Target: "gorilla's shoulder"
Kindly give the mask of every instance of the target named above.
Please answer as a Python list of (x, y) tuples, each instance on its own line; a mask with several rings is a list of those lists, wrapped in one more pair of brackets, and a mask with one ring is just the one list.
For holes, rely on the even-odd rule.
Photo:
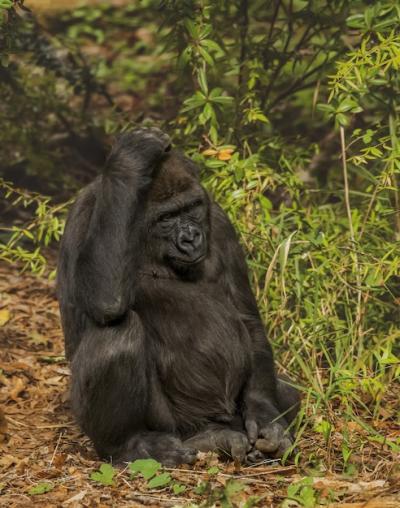
[(227, 214), (221, 206), (215, 201), (211, 198), (210, 210), (211, 220), (211, 225), (218, 230), (223, 230), (225, 234), (231, 234), (236, 235), (234, 228)]

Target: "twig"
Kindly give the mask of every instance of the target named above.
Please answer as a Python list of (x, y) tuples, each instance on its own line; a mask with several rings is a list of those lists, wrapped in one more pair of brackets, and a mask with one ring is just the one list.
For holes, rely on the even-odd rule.
[(64, 433), (63, 431), (60, 431), (58, 439), (52, 455), (49, 465), (49, 467), (51, 467), (55, 457), (58, 450), (59, 445), (61, 441), (61, 439)]

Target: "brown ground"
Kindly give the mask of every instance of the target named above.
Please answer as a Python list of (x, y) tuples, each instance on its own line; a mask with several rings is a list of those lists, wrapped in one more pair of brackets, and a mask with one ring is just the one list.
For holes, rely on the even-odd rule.
[[(143, 480), (131, 480), (127, 471), (119, 471), (113, 488), (90, 481), (90, 475), (99, 465), (89, 441), (80, 433), (69, 411), (67, 390), (69, 373), (68, 366), (63, 356), (63, 347), (57, 303), (54, 292), (54, 283), (25, 274), (19, 275), (16, 269), (2, 264), (0, 268), (0, 406), (4, 412), (7, 424), (0, 418), (0, 506), (15, 507), (39, 506), (43, 507), (142, 506), (182, 506), (190, 500), (199, 503), (206, 497), (194, 494), (193, 489), (200, 481), (210, 479), (206, 469), (217, 460), (212, 457), (203, 457), (195, 467), (170, 471), (172, 476), (187, 487), (185, 493), (175, 496), (169, 489), (149, 490)], [(327, 451), (321, 440), (313, 434), (304, 436), (299, 447), (326, 461), (327, 470), (324, 477), (314, 478), (313, 491), (325, 506), (355, 508), (400, 508), (400, 484), (399, 459), (384, 445), (370, 443), (368, 447), (362, 447), (359, 454), (360, 472), (356, 479), (349, 480), (329, 472), (334, 469), (336, 438), (332, 437), (331, 450)], [(245, 499), (252, 495), (264, 496), (257, 506), (278, 507), (287, 496), (287, 486), (305, 476), (304, 470), (294, 466), (266, 465), (243, 469), (235, 473), (233, 464), (219, 465), (222, 471), (211, 480), (211, 488), (221, 488), (232, 475), (246, 484), (245, 490), (235, 497), (234, 506), (244, 506)], [(37, 495), (28, 494), (31, 488), (43, 482), (52, 486), (51, 492)], [(391, 423), (387, 430), (389, 438), (399, 433), (399, 427)], [(330, 505), (329, 500), (341, 501)]]

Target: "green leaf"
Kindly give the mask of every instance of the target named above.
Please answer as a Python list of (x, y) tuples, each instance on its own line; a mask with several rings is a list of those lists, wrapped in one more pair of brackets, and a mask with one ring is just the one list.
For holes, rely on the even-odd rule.
[(133, 476), (139, 473), (147, 480), (153, 477), (161, 467), (161, 464), (153, 459), (139, 459), (128, 465), (129, 469)]
[(258, 496), (253, 495), (248, 498), (243, 507), (244, 508), (251, 508), (255, 506), (259, 503), (262, 498), (259, 496)]
[(363, 14), (354, 14), (356, 15), (349, 16), (346, 21), (348, 26), (351, 28), (360, 29), (364, 27), (365, 26), (364, 22), (364, 18)]
[(234, 100), (233, 97), (227, 96), (217, 96), (219, 97), (214, 97), (210, 98), (211, 101), (216, 103), (223, 104), (232, 104), (233, 100)]
[(185, 25), (185, 27), (192, 38), (194, 39), (198, 37), (199, 33), (198, 29), (196, 25), (192, 20), (188, 19), (186, 19), (184, 23)]
[(336, 116), (336, 120), (339, 125), (346, 126), (349, 124), (349, 120), (344, 114), (340, 113), (339, 112)]
[(225, 486), (225, 493), (228, 498), (228, 499), (238, 493), (244, 490), (245, 486), (244, 484), (236, 480), (228, 480)]
[(148, 482), (148, 486), (150, 489), (155, 488), (161, 487), (167, 485), (171, 482), (172, 479), (169, 473), (162, 473), (159, 475), (154, 477)]
[(203, 495), (206, 491), (209, 485), (209, 483), (205, 481), (201, 482), (195, 487), (194, 492), (199, 495)]
[(214, 466), (210, 467), (207, 471), (208, 474), (210, 475), (214, 475), (218, 474), (220, 470), (219, 469), (217, 466)]
[(216, 42), (209, 39), (205, 39), (201, 41), (201, 45), (206, 47), (210, 50), (212, 50), (219, 53), (223, 53), (223, 51), (222, 49)]
[(198, 91), (193, 96), (189, 98), (184, 101), (184, 106), (181, 111), (184, 112), (197, 108), (204, 105), (207, 101), (207, 99), (202, 93)]
[(214, 64), (214, 61), (211, 55), (204, 49), (200, 46), (198, 46), (198, 50), (200, 54), (205, 61), (207, 63), (211, 66), (215, 65)]
[(300, 498), (304, 507), (305, 508), (313, 508), (316, 506), (316, 502), (317, 502), (314, 490), (311, 486), (304, 486), (301, 491)]
[(172, 486), (173, 492), (173, 493), (177, 495), (182, 493), (186, 490), (186, 486), (182, 484), (176, 483)]
[(208, 87), (206, 74), (203, 68), (200, 68), (198, 72), (198, 80), (200, 87), (202, 91), (205, 95), (208, 95)]
[(331, 115), (332, 115), (335, 113), (335, 109), (332, 105), (328, 104), (320, 103), (318, 104), (317, 105), (317, 109), (320, 111), (325, 112)]
[(99, 471), (97, 471), (91, 474), (90, 479), (94, 481), (98, 482), (104, 485), (114, 485), (114, 483), (113, 479), (116, 473), (116, 470), (109, 464), (102, 464), (99, 469)]
[(29, 495), (38, 495), (46, 493), (51, 491), (54, 487), (52, 484), (43, 482), (44, 483), (40, 483), (35, 486), (31, 487), (28, 492)]

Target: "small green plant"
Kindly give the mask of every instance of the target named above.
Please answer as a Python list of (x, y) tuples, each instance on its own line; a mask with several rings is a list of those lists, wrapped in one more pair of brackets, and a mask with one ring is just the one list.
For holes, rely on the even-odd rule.
[[(212, 506), (216, 503), (218, 503), (224, 508), (230, 508), (234, 506), (234, 501), (237, 495), (241, 493), (245, 488), (245, 484), (239, 481), (232, 479), (227, 480), (224, 486), (215, 486), (211, 480), (213, 477), (216, 473), (210, 474), (211, 478), (210, 480), (200, 482), (194, 490), (195, 494), (202, 496), (205, 500), (205, 506)], [(250, 496), (246, 501), (245, 507), (250, 507), (255, 506), (260, 499), (254, 496)]]
[(332, 430), (332, 426), (330, 422), (326, 420), (322, 419), (321, 419), (315, 423), (314, 428), (315, 431), (322, 434), (324, 439), (325, 443), (328, 444), (331, 436)]
[(101, 484), (105, 486), (114, 486), (114, 478), (117, 472), (115, 468), (109, 464), (105, 463), (100, 466), (98, 471), (94, 472), (90, 475), (90, 479)]
[(176, 483), (174, 483), (172, 487), (173, 493), (176, 495), (178, 495), (186, 491), (186, 486), (182, 484)]
[(132, 478), (136, 477), (139, 473), (147, 482), (147, 488), (152, 489), (163, 487), (170, 486), (174, 493), (178, 494), (184, 491), (186, 487), (174, 481), (169, 473), (165, 472), (160, 472), (162, 465), (153, 459), (139, 459), (129, 464), (128, 467)]
[(207, 471), (207, 473), (211, 476), (217, 475), (220, 471), (220, 470), (217, 466), (214, 466), (210, 467)]
[(148, 488), (152, 489), (155, 488), (164, 487), (170, 485), (172, 481), (171, 475), (168, 473), (163, 473), (159, 474), (150, 479), (147, 484)]
[(139, 473), (145, 480), (149, 480), (156, 475), (156, 474), (161, 468), (161, 464), (153, 459), (139, 459), (129, 464), (128, 468), (131, 473), (132, 477), (134, 477)]
[(290, 508), (293, 504), (293, 500), (296, 504), (295, 507), (299, 505), (304, 508), (313, 508), (317, 505), (318, 499), (318, 495), (313, 486), (313, 478), (305, 478), (300, 481), (292, 484), (288, 487), (287, 494), (287, 499), (285, 499), (281, 505), (281, 508)]
[(47, 493), (53, 490), (55, 486), (51, 484), (46, 482), (41, 482), (34, 486), (29, 489), (28, 494), (33, 496), (35, 495), (39, 495)]

